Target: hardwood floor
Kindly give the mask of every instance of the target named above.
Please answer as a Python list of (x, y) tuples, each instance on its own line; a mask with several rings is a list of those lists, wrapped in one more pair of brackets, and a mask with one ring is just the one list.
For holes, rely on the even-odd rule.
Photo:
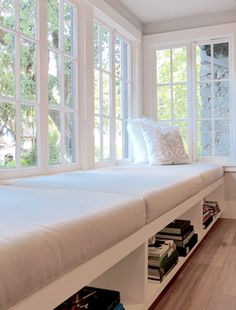
[(214, 226), (190, 258), (186, 264), (170, 285), (166, 291), (156, 303), (149, 309), (154, 310), (236, 310), (236, 220), (220, 219)]

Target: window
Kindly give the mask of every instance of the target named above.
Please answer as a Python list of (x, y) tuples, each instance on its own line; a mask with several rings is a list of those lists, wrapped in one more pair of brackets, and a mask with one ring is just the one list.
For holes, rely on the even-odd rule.
[[(156, 50), (157, 94), (157, 119), (165, 123), (179, 126), (186, 146), (191, 144), (194, 149), (189, 151), (193, 158), (199, 158), (218, 159), (229, 158), (231, 154), (230, 137), (231, 124), (230, 115), (230, 102), (229, 41), (225, 40), (220, 42), (215, 41), (213, 42), (209, 41), (202, 44), (198, 43), (191, 45), (194, 50), (188, 52), (197, 55), (192, 64), (191, 58), (187, 58), (188, 50), (189, 46)], [(189, 81), (188, 76), (195, 76), (193, 81)], [(191, 103), (190, 98), (189, 94), (192, 94)], [(196, 106), (192, 105), (196, 101)]]
[(120, 36), (98, 22), (94, 22), (94, 100), (95, 122), (95, 161), (113, 161), (128, 158), (128, 140), (126, 128), (127, 120), (129, 115), (130, 103), (131, 102), (130, 95), (131, 83), (130, 44)]
[(187, 70), (187, 47), (179, 47), (177, 48), (173, 48), (156, 51), (157, 67), (157, 119), (165, 124), (174, 125), (179, 126), (186, 148), (188, 145), (188, 107)]
[(229, 42), (223, 42), (221, 43), (215, 43), (199, 44), (196, 46), (197, 64), (197, 145), (198, 156), (203, 157), (230, 157), (230, 113), (229, 90)]
[(49, 156), (49, 164), (69, 164), (76, 162), (75, 137), (75, 122), (77, 98), (76, 91), (76, 82), (77, 52), (75, 32), (75, 8), (70, 4), (65, 1), (57, 0), (48, 0), (48, 57), (49, 61), (48, 70), (48, 102), (49, 106), (48, 121), (48, 134)]
[(37, 61), (39, 44), (37, 34), (38, 23), (37, 16), (37, 0), (28, 1), (24, 0), (17, 1), (3, 0), (0, 5), (0, 168), (16, 168), (37, 166), (38, 162), (37, 148), (38, 142), (37, 134), (38, 130), (39, 109), (38, 94), (38, 66)]

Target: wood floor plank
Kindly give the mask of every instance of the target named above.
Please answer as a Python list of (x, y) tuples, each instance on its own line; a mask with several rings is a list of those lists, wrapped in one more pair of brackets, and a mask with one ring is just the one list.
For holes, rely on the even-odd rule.
[(168, 289), (155, 306), (151, 307), (152, 310), (214, 310), (236, 310), (236, 245), (236, 220), (226, 219), (220, 219), (208, 234), (190, 258), (187, 263)]

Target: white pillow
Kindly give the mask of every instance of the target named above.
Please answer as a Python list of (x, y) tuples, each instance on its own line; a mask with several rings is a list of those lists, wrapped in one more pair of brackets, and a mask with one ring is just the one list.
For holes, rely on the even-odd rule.
[(182, 138), (179, 131), (178, 127), (155, 128), (148, 125), (142, 124), (141, 129), (147, 146), (148, 154), (149, 161), (151, 165), (155, 165), (162, 164), (162, 165), (169, 164), (184, 164), (190, 162), (187, 154), (185, 150)]
[(140, 125), (141, 125), (142, 120), (140, 119), (132, 119), (134, 120), (129, 120), (127, 125), (127, 129), (129, 136), (133, 149), (133, 155), (134, 163), (136, 164), (143, 163), (147, 163), (148, 161), (148, 157), (146, 144), (144, 140), (143, 134), (142, 134)]

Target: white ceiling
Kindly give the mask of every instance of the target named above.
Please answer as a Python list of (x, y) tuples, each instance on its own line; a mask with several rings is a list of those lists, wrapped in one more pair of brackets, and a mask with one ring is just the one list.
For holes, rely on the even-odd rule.
[(203, 15), (228, 11), (236, 10), (236, 0), (120, 0), (121, 3), (130, 11), (143, 23), (149, 23), (180, 18), (185, 17)]

